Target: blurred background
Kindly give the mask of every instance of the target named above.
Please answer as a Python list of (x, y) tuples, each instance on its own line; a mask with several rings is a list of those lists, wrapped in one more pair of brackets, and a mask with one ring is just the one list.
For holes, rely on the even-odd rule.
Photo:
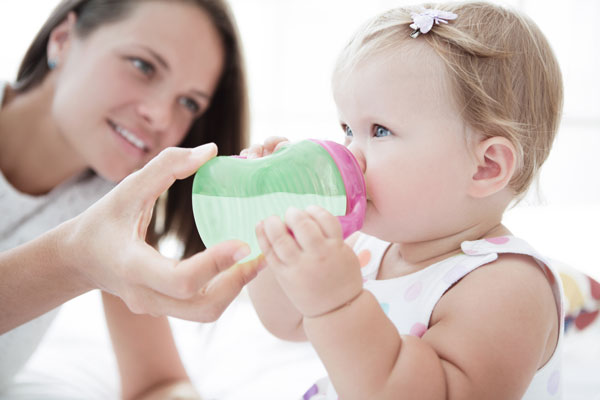
[[(542, 170), (539, 191), (535, 191), (521, 204), (507, 213), (507, 223), (513, 232), (530, 240), (539, 250), (599, 276), (600, 264), (593, 251), (599, 238), (596, 227), (600, 220), (600, 163), (596, 161), (600, 142), (600, 64), (600, 25), (596, 20), (600, 12), (600, 3), (596, 0), (553, 1), (533, 0), (509, 0), (498, 3), (521, 9), (536, 21), (553, 46), (562, 68), (565, 86), (565, 105), (562, 125), (550, 157)], [(368, 17), (394, 6), (416, 3), (412, 1), (369, 0), (230, 0), (244, 42), (250, 86), (252, 142), (261, 142), (270, 135), (282, 135), (294, 140), (313, 137), (342, 141), (330, 88), (330, 77), (337, 54), (356, 28)], [(21, 58), (34, 35), (58, 0), (0, 0), (0, 79), (13, 80)]]

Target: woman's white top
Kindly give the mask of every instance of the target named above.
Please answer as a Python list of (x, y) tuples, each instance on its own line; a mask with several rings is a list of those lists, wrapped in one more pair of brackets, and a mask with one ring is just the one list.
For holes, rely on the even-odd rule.
[[(32, 240), (65, 221), (79, 214), (110, 190), (115, 185), (90, 172), (86, 172), (63, 183), (45, 195), (33, 196), (20, 192), (11, 185), (0, 170), (0, 251), (5, 251)], [(0, 391), (10, 384), (15, 375), (22, 368), (33, 353), (59, 310), (55, 309), (0, 336)], [(0, 108), (3, 101), (6, 86), (6, 82), (0, 82)]]

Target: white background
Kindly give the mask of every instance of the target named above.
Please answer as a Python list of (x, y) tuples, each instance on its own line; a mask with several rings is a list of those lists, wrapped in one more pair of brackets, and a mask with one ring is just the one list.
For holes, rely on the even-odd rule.
[[(565, 104), (563, 122), (550, 158), (542, 170), (539, 196), (530, 196), (525, 203), (507, 213), (507, 221), (515, 233), (524, 236), (543, 252), (600, 275), (600, 266), (593, 251), (600, 236), (595, 228), (600, 219), (600, 165), (596, 160), (600, 145), (600, 68), (600, 25), (596, 22), (600, 11), (600, 2), (593, 0), (555, 1), (529, 0), (513, 0), (502, 3), (523, 10), (537, 22), (552, 44), (563, 70), (565, 86)], [(367, 18), (390, 7), (414, 2), (385, 0), (230, 0), (238, 22), (244, 44), (249, 75), (252, 119), (252, 142), (260, 142), (269, 135), (282, 135), (294, 140), (311, 137), (317, 137), (340, 141), (342, 137), (330, 91), (330, 76), (334, 61), (340, 49), (356, 28)], [(13, 79), (21, 58), (31, 39), (57, 1), (53, 0), (0, 0), (0, 79)]]
[[(552, 44), (562, 67), (565, 84), (565, 109), (563, 121), (554, 149), (542, 172), (540, 201), (532, 198), (507, 213), (507, 224), (515, 234), (523, 236), (543, 253), (562, 260), (600, 279), (600, 264), (595, 253), (600, 237), (596, 229), (600, 218), (600, 168), (597, 157), (600, 147), (600, 52), (600, 0), (551, 1), (535, 0), (513, 0), (504, 3), (524, 10), (538, 23)], [(312, 137), (341, 140), (329, 83), (333, 63), (340, 49), (360, 23), (373, 14), (408, 2), (385, 0), (230, 0), (238, 21), (245, 47), (250, 81), (253, 142), (260, 142), (269, 135), (283, 135), (295, 140)], [(322, 374), (317, 361), (308, 348), (278, 341), (263, 330), (243, 293), (215, 324), (187, 324), (183, 321), (171, 320), (186, 368), (206, 398), (241, 399), (267, 398), (264, 388), (281, 386), (270, 399), (292, 398), (276, 393), (299, 393)], [(93, 292), (68, 302), (20, 380), (10, 399), (112, 398), (117, 388), (116, 368), (102, 317), (98, 294)], [(57, 0), (0, 0), (0, 79), (14, 79), (19, 62), (29, 43)], [(596, 365), (582, 363), (586, 355), (598, 361), (597, 330), (588, 339), (572, 342), (565, 353), (568, 365), (581, 365), (580, 369), (565, 370), (569, 398), (579, 400), (597, 398)]]

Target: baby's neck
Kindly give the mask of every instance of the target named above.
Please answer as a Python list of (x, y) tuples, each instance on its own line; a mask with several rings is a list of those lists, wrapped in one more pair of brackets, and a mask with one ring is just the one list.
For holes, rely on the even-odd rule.
[(377, 279), (388, 279), (410, 274), (416, 272), (436, 263), (453, 256), (461, 253), (461, 243), (465, 241), (494, 237), (505, 235), (509, 235), (510, 231), (499, 222), (492, 225), (483, 225), (473, 227), (449, 236), (422, 242), (410, 243), (392, 243), (389, 247), (384, 256), (378, 274)]

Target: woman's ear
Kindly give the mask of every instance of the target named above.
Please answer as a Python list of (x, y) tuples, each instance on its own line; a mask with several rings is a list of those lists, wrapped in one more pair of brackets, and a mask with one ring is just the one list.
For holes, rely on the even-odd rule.
[(75, 12), (70, 12), (64, 20), (51, 31), (47, 46), (47, 59), (52, 69), (55, 66), (60, 64), (64, 59), (74, 32), (75, 24), (77, 18)]
[(469, 194), (474, 197), (479, 198), (486, 197), (498, 192), (507, 187), (514, 174), (516, 167), (516, 151), (514, 146), (507, 138), (495, 136), (484, 140), (477, 144), (475, 149), (476, 173), (472, 176), (469, 188)]

